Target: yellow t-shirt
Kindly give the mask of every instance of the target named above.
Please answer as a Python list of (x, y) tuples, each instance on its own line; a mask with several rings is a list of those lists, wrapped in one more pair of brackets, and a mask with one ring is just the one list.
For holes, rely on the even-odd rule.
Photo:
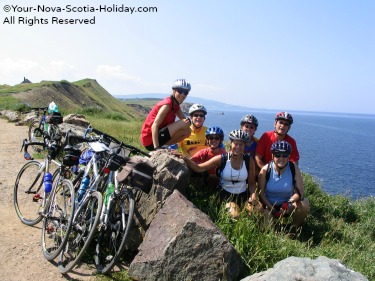
[(202, 126), (199, 131), (199, 132), (195, 133), (193, 125), (190, 126), (191, 130), (191, 135), (187, 138), (185, 138), (182, 142), (178, 143), (178, 144), (181, 149), (183, 155), (187, 157), (190, 157), (200, 150), (205, 148), (209, 146), (206, 145), (206, 139), (205, 135), (207, 128), (206, 126)]

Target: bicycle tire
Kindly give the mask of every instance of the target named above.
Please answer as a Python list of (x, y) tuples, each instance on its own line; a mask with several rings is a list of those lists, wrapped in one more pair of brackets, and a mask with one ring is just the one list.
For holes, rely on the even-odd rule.
[(43, 198), (44, 194), (43, 179), (44, 172), (42, 167), (42, 163), (34, 160), (26, 163), (20, 170), (17, 176), (14, 187), (14, 205), (17, 215), (21, 221), (23, 223), (30, 226), (34, 225), (40, 222), (42, 219), (40, 212), (42, 205)]
[(57, 179), (54, 183), (53, 193), (49, 197), (43, 221), (41, 242), (43, 254), (46, 259), (50, 261), (56, 258), (62, 250), (67, 242), (68, 234), (72, 225), (72, 221), (74, 213), (74, 194), (75, 194), (73, 186), (70, 180), (64, 179), (63, 180)]
[(58, 265), (60, 273), (64, 274), (72, 270), (75, 265), (79, 262), (89, 246), (96, 232), (102, 207), (102, 196), (98, 191), (94, 191), (87, 197), (74, 215), (72, 226), (68, 235), (68, 239), (66, 245), (59, 255), (59, 260)]
[(109, 273), (118, 261), (125, 249), (126, 243), (133, 220), (134, 211), (135, 205), (133, 193), (130, 189), (123, 188), (120, 193), (114, 196), (111, 201), (109, 209), (107, 212), (108, 221), (100, 227), (95, 252), (95, 265), (98, 273), (105, 274)]
[[(40, 122), (39, 120), (35, 120), (29, 125), (28, 138), (29, 142), (38, 142), (43, 143), (44, 141), (43, 129), (41, 128), (40, 127)], [(33, 146), (32, 144), (32, 147), (34, 151), (39, 153), (42, 150), (40, 146)]]

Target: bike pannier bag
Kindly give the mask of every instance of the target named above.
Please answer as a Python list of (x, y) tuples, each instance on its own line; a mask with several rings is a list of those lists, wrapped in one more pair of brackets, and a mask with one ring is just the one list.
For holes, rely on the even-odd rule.
[(64, 146), (64, 151), (63, 164), (67, 166), (74, 166), (79, 164), (79, 161), (81, 152), (79, 148), (72, 146), (66, 146), (65, 148)]
[(146, 157), (136, 156), (132, 156), (128, 162), (118, 174), (116, 178), (118, 182), (123, 182), (133, 187), (140, 189), (145, 193), (149, 193), (151, 189), (153, 181), (153, 175), (155, 168), (154, 164)]
[(117, 171), (120, 167), (126, 163), (126, 159), (120, 155), (118, 154), (112, 154), (109, 158), (107, 163), (106, 166), (110, 171)]
[(62, 118), (61, 113), (55, 112), (53, 113), (52, 113), (48, 115), (47, 115), (46, 119), (46, 123), (52, 124), (56, 125), (64, 123), (63, 122), (63, 116)]

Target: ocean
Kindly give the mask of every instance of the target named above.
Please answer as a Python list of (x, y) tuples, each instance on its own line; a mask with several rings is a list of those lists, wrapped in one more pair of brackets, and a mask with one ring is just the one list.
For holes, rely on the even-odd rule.
[[(291, 112), (294, 122), (288, 134), (296, 140), (300, 155), (299, 165), (302, 172), (310, 174), (321, 184), (323, 191), (333, 195), (339, 194), (344, 195), (352, 199), (357, 199), (369, 196), (375, 196), (375, 115), (299, 112)], [(225, 134), (225, 140), (228, 140), (228, 134), (231, 130), (239, 129), (241, 117), (247, 114), (252, 114), (258, 119), (259, 125), (255, 135), (258, 139), (265, 131), (273, 130), (275, 111), (259, 110), (212, 110), (208, 109), (208, 113), (205, 123), (207, 127), (216, 125), (222, 128)]]

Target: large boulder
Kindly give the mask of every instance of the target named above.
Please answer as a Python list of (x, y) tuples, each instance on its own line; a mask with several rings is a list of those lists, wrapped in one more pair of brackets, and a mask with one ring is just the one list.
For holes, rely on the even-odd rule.
[(139, 252), (132, 262), (129, 268), (128, 274), (132, 279), (141, 280), (236, 280), (244, 265), (243, 260), (230, 243), (221, 232), (213, 223), (208, 216), (199, 210), (178, 191), (176, 189), (172, 195), (167, 198), (162, 208), (156, 215), (145, 235), (143, 243), (139, 246)]
[(20, 120), (20, 114), (18, 112), (10, 110), (4, 110), (0, 112), (0, 116), (1, 116), (5, 118), (10, 122), (19, 122)]
[(361, 274), (353, 271), (344, 266), (340, 261), (321, 256), (314, 260), (307, 258), (290, 257), (275, 264), (274, 267), (263, 272), (254, 274), (241, 280), (242, 281), (288, 281), (292, 280), (319, 281), (323, 280), (338, 281), (364, 281), (369, 280)]
[(84, 115), (80, 114), (70, 114), (63, 117), (63, 119), (64, 123), (76, 125), (80, 127), (82, 127), (87, 128), (90, 124), (90, 122), (86, 120)]
[(166, 199), (172, 194), (175, 189), (184, 194), (188, 185), (189, 175), (189, 170), (183, 160), (178, 158), (166, 150), (162, 150), (153, 153), (150, 159), (156, 167), (153, 178), (153, 185), (149, 194), (139, 192), (136, 197), (137, 211), (136, 218), (138, 218), (138, 222), (142, 229), (141, 231), (143, 235)]

